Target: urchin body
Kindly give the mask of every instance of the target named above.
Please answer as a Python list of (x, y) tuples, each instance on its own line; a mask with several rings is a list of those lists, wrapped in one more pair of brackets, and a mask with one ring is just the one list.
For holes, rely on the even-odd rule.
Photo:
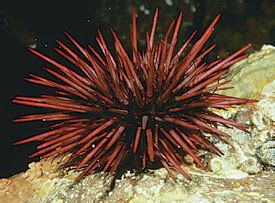
[(164, 37), (158, 45), (154, 42), (158, 13), (158, 9), (156, 9), (150, 34), (146, 33), (146, 49), (142, 52), (138, 51), (136, 24), (136, 13), (133, 9), (133, 24), (131, 36), (132, 52), (129, 56), (113, 30), (115, 53), (110, 52), (100, 31), (96, 40), (101, 50), (100, 54), (92, 47), (84, 48), (70, 35), (66, 33), (71, 42), (75, 45), (81, 54), (80, 56), (62, 42), (57, 40), (59, 47), (54, 49), (82, 72), (80, 73), (34, 50), (30, 51), (53, 65), (53, 69), (45, 68), (46, 71), (56, 77), (58, 81), (51, 80), (31, 74), (28, 81), (57, 89), (54, 95), (42, 95), (38, 98), (30, 97), (15, 97), (14, 102), (20, 104), (51, 109), (52, 113), (37, 114), (24, 116), (15, 120), (19, 122), (40, 120), (53, 122), (48, 131), (15, 143), (20, 144), (35, 141), (41, 141), (37, 152), (31, 155), (31, 157), (39, 156), (45, 158), (52, 156), (70, 154), (70, 158), (66, 165), (82, 171), (77, 180), (95, 171), (101, 170), (113, 173), (122, 167), (122, 162), (129, 159), (134, 159), (132, 168), (139, 167), (145, 168), (149, 165), (160, 164), (167, 169), (170, 176), (175, 180), (171, 167), (173, 167), (188, 179), (189, 177), (180, 166), (184, 161), (184, 155), (189, 154), (197, 165), (205, 169), (206, 167), (199, 157), (199, 150), (203, 149), (218, 155), (223, 153), (211, 143), (209, 138), (204, 136), (203, 132), (207, 132), (221, 141), (226, 143), (225, 137), (229, 135), (216, 127), (221, 126), (232, 126), (245, 131), (244, 126), (225, 119), (210, 111), (208, 107), (223, 109), (237, 105), (256, 101), (242, 98), (237, 98), (221, 95), (216, 92), (227, 82), (226, 75), (229, 71), (229, 66), (249, 55), (245, 54), (240, 55), (251, 46), (248, 45), (224, 59), (218, 59), (210, 63), (204, 62), (204, 57), (216, 46), (213, 45), (206, 49), (202, 48), (213, 32), (220, 15), (215, 18), (200, 38), (195, 42), (191, 48), (188, 47), (196, 33), (195, 31), (177, 51), (174, 50), (182, 19), (181, 12), (176, 21), (172, 21)]

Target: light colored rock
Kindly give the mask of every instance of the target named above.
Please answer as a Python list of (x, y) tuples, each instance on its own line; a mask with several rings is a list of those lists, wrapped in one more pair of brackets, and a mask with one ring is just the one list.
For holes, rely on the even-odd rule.
[(254, 98), (258, 98), (262, 90), (265, 85), (272, 82), (275, 78), (275, 47), (270, 45), (264, 45), (261, 50), (261, 51), (253, 53), (247, 58), (235, 64), (231, 67), (231, 71), (228, 78), (232, 80), (229, 85), (235, 88), (223, 91), (223, 95), (224, 94), (237, 97)]
[(258, 109), (262, 110), (260, 111), (262, 112), (274, 122), (275, 122), (275, 79), (274, 81), (264, 87), (261, 96), (261, 100), (257, 103)]
[(268, 165), (275, 166), (275, 140), (270, 140), (266, 142), (260, 147), (259, 148), (257, 152), (257, 156), (259, 157), (262, 162)]
[(258, 158), (251, 157), (249, 158), (242, 163), (241, 164), (240, 170), (241, 169), (243, 171), (248, 173), (249, 174), (256, 174), (260, 172), (262, 172), (263, 168), (263, 167), (257, 159)]

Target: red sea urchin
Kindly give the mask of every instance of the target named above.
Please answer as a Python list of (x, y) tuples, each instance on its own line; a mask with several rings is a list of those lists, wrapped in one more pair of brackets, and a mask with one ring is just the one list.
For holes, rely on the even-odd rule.
[[(216, 93), (226, 82), (226, 74), (230, 71), (229, 66), (247, 57), (247, 54), (240, 55), (251, 46), (249, 44), (224, 59), (218, 59), (210, 63), (203, 62), (204, 57), (214, 48), (215, 44), (203, 51), (203, 47), (213, 32), (220, 15), (217, 15), (198, 41), (186, 52), (187, 48), (196, 32), (193, 33), (177, 52), (174, 51), (182, 19), (181, 12), (176, 21), (172, 21), (164, 37), (159, 44), (154, 43), (158, 12), (156, 8), (150, 35), (146, 32), (146, 49), (142, 52), (138, 51), (136, 24), (136, 13), (133, 9), (133, 24), (131, 36), (132, 46), (132, 58), (128, 55), (115, 32), (113, 30), (115, 54), (110, 52), (100, 31), (96, 40), (102, 52), (103, 58), (93, 47), (83, 48), (69, 33), (65, 34), (81, 53), (82, 57), (78, 55), (62, 42), (57, 40), (59, 48), (54, 48), (58, 53), (79, 69), (81, 74), (31, 48), (31, 52), (53, 65), (54, 69), (44, 68), (47, 72), (59, 79), (60, 83), (32, 74), (27, 80), (31, 82), (58, 89), (53, 95), (42, 95), (38, 98), (18, 96), (13, 100), (16, 104), (20, 104), (51, 109), (56, 111), (42, 114), (27, 115), (15, 120), (18, 122), (39, 120), (57, 122), (50, 126), (48, 131), (15, 143), (20, 144), (36, 141), (43, 142), (37, 147), (38, 151), (29, 157), (39, 156), (45, 158), (56, 155), (71, 154), (66, 166), (82, 171), (77, 180), (95, 171), (116, 172), (121, 166), (121, 162), (130, 159), (134, 160), (133, 168), (145, 168), (149, 165), (160, 164), (166, 168), (171, 177), (176, 180), (170, 167), (173, 167), (188, 179), (189, 177), (180, 166), (183, 162), (183, 157), (188, 153), (201, 168), (206, 169), (205, 165), (198, 156), (199, 150), (203, 149), (219, 155), (223, 153), (202, 133), (205, 132), (209, 133), (215, 138), (226, 143), (225, 137), (230, 136), (216, 127), (218, 126), (232, 126), (245, 131), (244, 126), (225, 119), (210, 111), (208, 107), (223, 109), (255, 100), (225, 96)], [(175, 29), (170, 42), (169, 41), (171, 30)]]

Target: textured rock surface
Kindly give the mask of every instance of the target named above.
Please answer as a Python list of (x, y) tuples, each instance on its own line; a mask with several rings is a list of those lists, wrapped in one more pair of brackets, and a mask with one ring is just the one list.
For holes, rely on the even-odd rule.
[(234, 87), (234, 89), (228, 90), (223, 92), (227, 95), (239, 97), (258, 97), (261, 92), (260, 90), (267, 84), (272, 82), (275, 78), (275, 47), (270, 45), (264, 45), (261, 50), (261, 51), (251, 54), (248, 58), (241, 61), (235, 64), (231, 67), (231, 71), (229, 77), (232, 81), (230, 82), (230, 86)]
[[(58, 162), (67, 160), (65, 158), (42, 160), (37, 163), (31, 163), (27, 171), (9, 178), (0, 179), (0, 202), (88, 202), (99, 200), (110, 202), (116, 201), (123, 202), (171, 202), (175, 201), (194, 202), (230, 202), (234, 201), (255, 202), (275, 202), (275, 154), (274, 150), (275, 142), (274, 127), (275, 117), (275, 84), (274, 80), (275, 56), (275, 49), (268, 45), (263, 50), (252, 55), (235, 66), (234, 78), (231, 85), (234, 86), (234, 96), (241, 96), (251, 98), (259, 98), (259, 103), (225, 111), (217, 112), (223, 116), (250, 125), (248, 132), (243, 132), (234, 128), (230, 129), (221, 129), (232, 135), (228, 140), (231, 145), (225, 145), (216, 140), (212, 141), (226, 154), (221, 157), (202, 152), (202, 157), (209, 167), (208, 173), (197, 168), (192, 163), (183, 169), (192, 176), (192, 181), (188, 182), (179, 173), (177, 176), (178, 182), (174, 183), (168, 175), (165, 169), (160, 169), (137, 175), (129, 173), (124, 174), (122, 178), (116, 181), (112, 175), (100, 173), (90, 175), (79, 183), (73, 183), (78, 174), (71, 171), (67, 173), (58, 169)], [(226, 94), (233, 94), (229, 90)]]
[(262, 201), (271, 202), (275, 202), (275, 172), (270, 170), (254, 175), (249, 175), (239, 170), (228, 170), (226, 174), (222, 176), (211, 172), (204, 172), (195, 168), (183, 168), (191, 175), (192, 181), (188, 182), (179, 174), (177, 183), (174, 183), (168, 175), (165, 169), (161, 169), (137, 176), (133, 174), (126, 174), (121, 180), (117, 180), (114, 190), (110, 190), (110, 188), (113, 177), (100, 174), (91, 175), (78, 184), (74, 183), (75, 174), (56, 177), (43, 176), (35, 178), (34, 180), (28, 180), (24, 177), (24, 173), (20, 174), (8, 179), (2, 179), (0, 182), (0, 199), (6, 202), (90, 202), (94, 201), (119, 202), (173, 202), (177, 201), (192, 202), (206, 202), (221, 201), (230, 202), (234, 201), (257, 202)]

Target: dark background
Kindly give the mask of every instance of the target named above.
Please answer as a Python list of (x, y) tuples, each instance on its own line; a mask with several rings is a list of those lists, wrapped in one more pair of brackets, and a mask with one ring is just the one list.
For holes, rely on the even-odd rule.
[[(32, 72), (41, 75), (45, 75), (41, 67), (47, 63), (30, 54), (27, 48), (36, 43), (36, 49), (51, 56), (56, 57), (52, 48), (56, 45), (54, 40), (58, 38), (67, 41), (62, 32), (68, 31), (84, 45), (89, 44), (95, 45), (96, 28), (101, 27), (108, 42), (112, 41), (111, 35), (108, 30), (112, 27), (122, 36), (122, 41), (127, 44), (129, 39), (131, 19), (131, 5), (137, 6), (139, 33), (143, 39), (145, 31), (149, 31), (154, 8), (159, 6), (160, 12), (157, 33), (164, 32), (171, 20), (177, 16), (179, 11), (183, 10), (182, 38), (185, 39), (195, 28), (201, 33), (210, 21), (218, 12), (222, 12), (222, 18), (217, 27), (214, 39), (219, 47), (214, 53), (224, 56), (229, 52), (251, 42), (254, 46), (250, 51), (258, 50), (265, 43), (274, 45), (275, 33), (275, 4), (271, 1), (201, 1), (197, 0), (181, 1), (173, 1), (173, 6), (163, 0), (150, 3), (146, 1), (117, 0), (109, 1), (105, 0), (59, 1), (5, 1), (1, 0), (0, 5), (0, 88), (0, 138), (0, 178), (9, 176), (27, 169), (27, 164), (34, 160), (28, 159), (28, 155), (35, 151), (35, 143), (18, 146), (13, 146), (14, 142), (44, 130), (46, 126), (40, 123), (12, 123), (12, 119), (29, 113), (40, 112), (39, 109), (12, 104), (12, 100), (15, 95), (22, 95), (29, 96), (47, 92), (48, 88), (30, 84), (23, 79)], [(150, 15), (146, 14), (146, 9), (150, 11)]]

